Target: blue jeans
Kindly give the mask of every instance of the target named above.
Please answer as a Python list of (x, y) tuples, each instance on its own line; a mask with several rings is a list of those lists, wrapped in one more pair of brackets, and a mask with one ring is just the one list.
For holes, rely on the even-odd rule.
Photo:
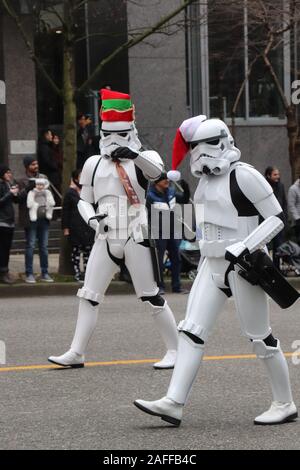
[(180, 276), (181, 262), (180, 258), (179, 247), (181, 240), (173, 239), (157, 239), (156, 242), (158, 253), (160, 272), (162, 282), (159, 285), (160, 288), (165, 288), (163, 277), (163, 261), (165, 252), (168, 251), (169, 256), (171, 263), (172, 290), (176, 292), (180, 290), (181, 288)]
[(27, 228), (25, 228), (26, 246), (25, 255), (25, 271), (27, 276), (33, 274), (33, 259), (36, 240), (37, 238), (38, 242), (41, 272), (43, 276), (48, 273), (48, 243), (49, 221), (48, 219), (39, 219), (35, 222), (30, 222), (30, 226)]

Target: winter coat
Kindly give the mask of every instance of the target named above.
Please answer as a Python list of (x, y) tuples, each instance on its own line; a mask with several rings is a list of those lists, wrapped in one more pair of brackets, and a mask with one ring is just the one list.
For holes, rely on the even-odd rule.
[(46, 174), (49, 180), (54, 186), (58, 186), (60, 182), (60, 174), (57, 162), (55, 156), (52, 143), (45, 140), (41, 140), (39, 144), (38, 151), (38, 158), (39, 168), (42, 173)]
[(299, 223), (300, 217), (300, 179), (299, 179), (289, 188), (288, 195), (288, 207), (290, 215), (292, 218), (293, 222), (295, 222)]
[(175, 187), (171, 184), (164, 192), (160, 192), (155, 186), (155, 183), (152, 183), (147, 193), (146, 204), (148, 212), (149, 222), (149, 227), (151, 224), (151, 214), (152, 210), (160, 212), (158, 219), (159, 227), (152, 227), (154, 232), (158, 234), (161, 239), (163, 232), (163, 225), (162, 210), (166, 210), (170, 211), (170, 238), (174, 238), (175, 234), (174, 229), (176, 232), (175, 227), (179, 225), (175, 223), (174, 212), (174, 206), (176, 203), (181, 204), (188, 204), (190, 196), (190, 192), (188, 184), (182, 179), (180, 182), (184, 193), (176, 191)]
[(19, 202), (18, 196), (14, 196), (10, 191), (9, 186), (5, 180), (0, 179), (0, 227), (14, 227), (15, 223), (15, 216), (13, 204)]
[(283, 213), (283, 221), (286, 225), (287, 222), (288, 214), (287, 206), (287, 202), (284, 185), (280, 181), (276, 182), (274, 182), (268, 178), (267, 179), (273, 190), (274, 194), (278, 201), (282, 209)]
[(46, 175), (39, 173), (34, 177), (30, 178), (26, 176), (18, 180), (18, 185), (20, 190), (19, 197), (19, 225), (24, 228), (28, 228), (30, 226), (29, 211), (27, 207), (27, 200), (28, 192), (33, 189), (34, 185), (33, 180), (40, 178), (47, 179)]
[(70, 233), (69, 237), (70, 241), (73, 246), (78, 245), (89, 246), (93, 245), (94, 241), (95, 234), (94, 230), (89, 227), (83, 219), (80, 214), (78, 210), (78, 203), (80, 199), (80, 195), (76, 189), (72, 187), (70, 187), (65, 194), (63, 202), (62, 217), (62, 229), (69, 229)]

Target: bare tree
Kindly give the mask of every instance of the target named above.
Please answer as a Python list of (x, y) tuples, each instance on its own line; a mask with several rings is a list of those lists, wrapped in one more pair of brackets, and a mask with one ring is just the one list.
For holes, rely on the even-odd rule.
[[(75, 44), (86, 37), (78, 37), (75, 26), (76, 24), (76, 14), (90, 0), (64, 0), (62, 12), (53, 6), (45, 7), (49, 12), (56, 16), (60, 28), (63, 35), (63, 85), (61, 89), (47, 71), (43, 63), (42, 58), (38, 57), (22, 23), (21, 19), (13, 8), (11, 0), (2, 0), (2, 4), (6, 11), (14, 20), (24, 40), (29, 54), (31, 58), (36, 64), (41, 73), (56, 94), (60, 96), (63, 101), (64, 107), (64, 159), (63, 188), (67, 187), (70, 173), (74, 167), (76, 151), (76, 95), (85, 91), (96, 77), (100, 76), (102, 71), (106, 65), (110, 63), (125, 51), (146, 40), (150, 36), (158, 32), (164, 33), (164, 27), (170, 22), (189, 5), (196, 0), (183, 0), (181, 5), (162, 18), (155, 24), (149, 27), (142, 28), (138, 31), (129, 32), (129, 37), (127, 41), (121, 45), (106, 57), (103, 58), (83, 83), (78, 87), (75, 86), (74, 79), (74, 73), (75, 55), (74, 57)], [(40, 14), (39, 2), (35, 2), (37, 3), (35, 10)]]
[[(12, 0), (1, 0), (2, 5), (7, 13), (14, 21), (25, 43), (29, 56), (35, 63), (41, 74), (55, 93), (59, 96), (63, 103), (64, 115), (64, 130), (63, 151), (64, 155), (63, 176), (63, 191), (67, 188), (71, 172), (75, 166), (77, 145), (76, 110), (76, 97), (87, 89), (96, 77), (100, 76), (105, 67), (124, 52), (145, 41), (154, 34), (172, 34), (182, 26), (181, 20), (176, 21), (177, 16), (196, 0), (183, 0), (177, 8), (172, 9), (155, 24), (128, 31), (128, 39), (107, 56), (102, 58), (95, 68), (81, 85), (75, 87), (75, 47), (78, 42), (86, 39), (86, 35), (80, 36), (76, 27), (76, 20), (78, 12), (83, 9), (90, 0), (66, 0), (59, 2), (31, 2), (38, 24), (42, 24), (47, 29), (48, 25), (43, 20), (41, 14), (43, 10), (54, 16), (63, 37), (63, 69), (62, 86), (58, 85), (58, 81), (49, 74), (43, 62), (43, 58), (38, 56), (24, 26), (23, 21), (14, 8)], [(62, 240), (60, 263), (60, 271), (63, 275), (66, 270), (66, 246)], [(104, 34), (99, 31), (99, 35)]]
[[(292, 0), (288, 2), (264, 0), (251, 0), (251, 2), (247, 2), (248, 24), (248, 29), (250, 33), (247, 38), (248, 42), (248, 48), (250, 60), (243, 80), (238, 91), (231, 110), (232, 126), (233, 134), (235, 130), (235, 121), (237, 109), (247, 83), (252, 73), (254, 66), (261, 60), (265, 66), (266, 74), (268, 74), (274, 84), (274, 88), (281, 103), (285, 113), (287, 121), (286, 125), (289, 143), (289, 160), (293, 182), (300, 174), (300, 124), (297, 118), (297, 110), (295, 105), (285, 93), (280, 76), (280, 72), (276, 64), (276, 51), (285, 45), (287, 45), (291, 48), (293, 44), (292, 39), (294, 35), (290, 34), (288, 40), (286, 33), (288, 32), (292, 33), (300, 19), (300, 2), (296, 0)], [(297, 69), (297, 63), (293, 64)]]

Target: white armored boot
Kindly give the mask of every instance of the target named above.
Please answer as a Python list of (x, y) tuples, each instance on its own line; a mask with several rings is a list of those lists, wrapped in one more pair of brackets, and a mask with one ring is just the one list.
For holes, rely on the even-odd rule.
[(179, 427), (181, 422), (183, 411), (183, 407), (186, 401), (197, 373), (200, 366), (203, 355), (203, 345), (197, 344), (184, 333), (180, 333), (179, 336), (177, 358), (170, 385), (166, 396), (159, 400), (155, 401), (136, 400), (134, 403), (139, 409), (149, 414), (161, 417), (161, 419)]
[(176, 323), (172, 312), (166, 301), (165, 302), (163, 307), (154, 307), (152, 304), (152, 308), (154, 308), (153, 317), (156, 326), (162, 337), (167, 349), (167, 352), (161, 361), (157, 362), (152, 366), (156, 369), (169, 369), (173, 368), (175, 364), (177, 351), (178, 341), (178, 335)]
[(277, 346), (275, 347), (268, 346), (261, 340), (253, 340), (253, 348), (258, 357), (262, 359), (267, 371), (271, 384), (273, 397), (273, 401), (270, 408), (265, 412), (255, 418), (254, 424), (261, 425), (269, 425), (280, 424), (291, 421), (297, 418), (298, 415), (296, 407), (293, 401), (290, 384), (289, 373), (287, 363), (280, 346), (279, 340), (277, 340)]
[(84, 355), (80, 355), (70, 349), (65, 353), (60, 356), (49, 356), (48, 361), (54, 364), (70, 368), (80, 368), (84, 367)]
[(50, 356), (48, 359), (49, 362), (65, 367), (74, 368), (84, 367), (84, 354), (97, 322), (99, 305), (93, 306), (87, 299), (80, 299), (79, 309), (77, 323), (74, 337), (70, 348), (67, 352), (60, 356)]

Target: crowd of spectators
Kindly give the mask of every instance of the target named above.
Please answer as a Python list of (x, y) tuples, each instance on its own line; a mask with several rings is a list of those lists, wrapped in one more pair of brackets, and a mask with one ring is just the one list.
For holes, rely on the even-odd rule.
[[(17, 225), (24, 230), (25, 246), (25, 282), (34, 284), (37, 280), (33, 268), (34, 253), (37, 241), (40, 263), (40, 280), (44, 282), (54, 282), (48, 271), (48, 248), (49, 226), (54, 214), (61, 220), (63, 235), (69, 240), (74, 277), (77, 282), (83, 282), (85, 269), (93, 243), (94, 233), (85, 223), (79, 213), (77, 206), (80, 196), (80, 173), (85, 162), (91, 155), (99, 153), (99, 138), (93, 137), (91, 117), (81, 112), (77, 117), (77, 145), (76, 168), (72, 173), (69, 187), (62, 196), (63, 149), (60, 137), (49, 128), (43, 129), (39, 138), (37, 156), (31, 155), (23, 157), (24, 176), (16, 181), (9, 167), (3, 164), (0, 165), (0, 282), (10, 284), (16, 280), (9, 272), (9, 258), (16, 224), (14, 205), (18, 205), (19, 220)], [(170, 262), (172, 292), (185, 292), (181, 286), (181, 270), (180, 247), (181, 239), (174, 232), (174, 208), (176, 203), (185, 204), (189, 202), (190, 194), (189, 188), (185, 181), (180, 182), (180, 191), (168, 181), (167, 174), (163, 173), (160, 179), (149, 186), (147, 197), (147, 206), (149, 217), (152, 211), (169, 212), (170, 230), (166, 238), (162, 232), (162, 227), (159, 227), (155, 239), (158, 255), (160, 271), (159, 289), (162, 295), (165, 290), (164, 275), (166, 254)], [(270, 165), (265, 171), (265, 177), (271, 186), (283, 210), (281, 217), (286, 227), (292, 227), (295, 242), (300, 246), (300, 176), (289, 189), (287, 198), (284, 186), (281, 182), (279, 168)], [(269, 246), (275, 267), (281, 270), (280, 247), (291, 237), (291, 232), (285, 229), (272, 240)]]

